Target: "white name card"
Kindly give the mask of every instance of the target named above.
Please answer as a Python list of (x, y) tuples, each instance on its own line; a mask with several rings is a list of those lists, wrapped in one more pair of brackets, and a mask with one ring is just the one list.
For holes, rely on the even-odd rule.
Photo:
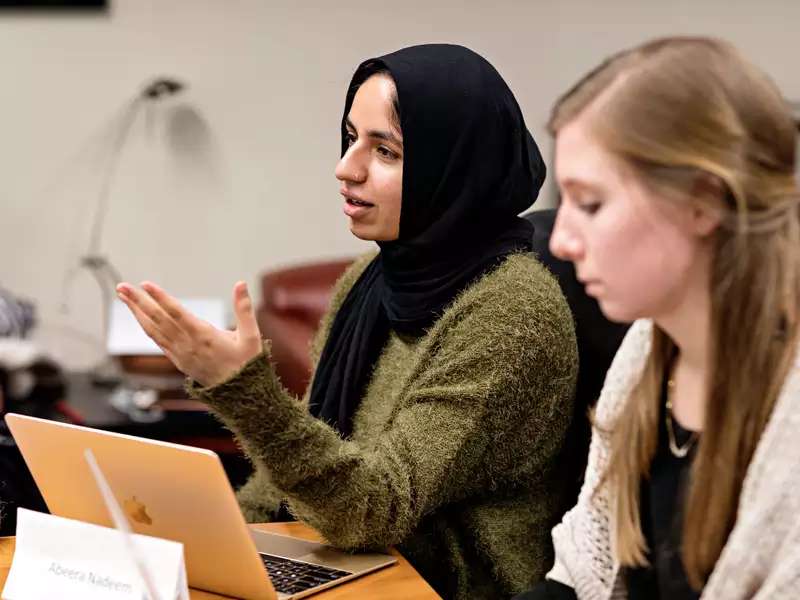
[[(146, 587), (126, 547), (122, 534), (117, 530), (19, 508), (17, 515), (16, 547), (12, 565), (2, 595), (3, 600), (140, 600), (148, 597), (145, 593)], [(138, 534), (133, 534), (133, 540), (146, 565), (159, 600), (189, 600), (182, 543)]]

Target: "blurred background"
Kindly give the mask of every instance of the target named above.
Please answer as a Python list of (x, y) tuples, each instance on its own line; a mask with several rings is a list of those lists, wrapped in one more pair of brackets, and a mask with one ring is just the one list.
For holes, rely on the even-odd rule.
[[(182, 391), (182, 378), (166, 359), (141, 348), (124, 327), (114, 343), (128, 349), (109, 357), (107, 341), (115, 281), (155, 280), (179, 298), (215, 301), (210, 311), (223, 326), (233, 283), (242, 278), (250, 283), (262, 334), (272, 340), (272, 358), (285, 387), (301, 396), (311, 375), (307, 347), (328, 304), (332, 283), (355, 255), (375, 247), (350, 235), (333, 173), (339, 154), (339, 128), (346, 86), (360, 61), (417, 43), (443, 42), (467, 45), (490, 60), (510, 84), (545, 158), (552, 157), (552, 144), (544, 129), (553, 102), (584, 73), (610, 54), (655, 36), (700, 34), (724, 37), (772, 76), (800, 119), (799, 3), (794, 0), (677, 0), (662, 3), (628, 0), (534, 0), (377, 2), (362, 0), (0, 0), (0, 383), (0, 414), (13, 411), (136, 435), (205, 447), (219, 452), (233, 486), (241, 484), (252, 469), (228, 431)], [(13, 440), (0, 419), (0, 535), (14, 533), (15, 506), (47, 510)], [(598, 385), (606, 371), (593, 348), (616, 348), (625, 326), (593, 332), (581, 347), (581, 362), (597, 368)], [(589, 302), (566, 264), (548, 263), (570, 299)], [(544, 258), (553, 212), (529, 214), (536, 227), (534, 246)], [(551, 176), (535, 208), (552, 208), (558, 200)], [(573, 313), (600, 316), (596, 303), (575, 309)]]
[[(109, 0), (106, 10), (0, 10), (0, 53), (3, 73), (0, 104), (0, 285), (35, 303), (38, 322), (34, 337), (68, 369), (89, 368), (103, 355), (101, 299), (88, 271), (73, 273), (66, 293), (63, 280), (85, 251), (104, 176), (108, 173), (125, 107), (154, 77), (171, 76), (189, 86), (178, 96), (166, 99), (151, 115), (138, 114), (117, 157), (110, 180), (102, 249), (125, 280), (153, 279), (181, 297), (228, 297), (233, 283), (241, 277), (257, 288), (260, 273), (286, 264), (349, 256), (370, 248), (349, 234), (333, 172), (338, 157), (339, 127), (345, 87), (360, 60), (419, 42), (449, 42), (467, 45), (487, 57), (509, 82), (546, 157), (552, 145), (543, 128), (551, 105), (560, 93), (608, 54), (651, 37), (669, 34), (710, 34), (728, 39), (773, 77), (787, 98), (800, 99), (797, 26), (800, 21), (800, 3), (788, 0), (677, 0), (667, 3), (615, 0), (600, 3), (580, 0), (415, 1), (380, 3), (372, 1), (154, 0)], [(553, 203), (551, 179), (537, 207)]]

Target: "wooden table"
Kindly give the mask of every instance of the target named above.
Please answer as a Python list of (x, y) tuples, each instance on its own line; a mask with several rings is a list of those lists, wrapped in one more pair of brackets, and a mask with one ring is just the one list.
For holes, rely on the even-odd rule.
[[(357, 598), (389, 600), (432, 600), (441, 598), (435, 592), (397, 551), (392, 550), (392, 554), (398, 559), (398, 563), (310, 597), (316, 600), (337, 600), (347, 598)], [(270, 523), (256, 526), (267, 531), (316, 541), (320, 539), (315, 531), (302, 523)], [(14, 537), (0, 538), (0, 590), (5, 583), (12, 561), (15, 544)], [(216, 594), (191, 589), (190, 596), (192, 600), (215, 600), (225, 598)]]

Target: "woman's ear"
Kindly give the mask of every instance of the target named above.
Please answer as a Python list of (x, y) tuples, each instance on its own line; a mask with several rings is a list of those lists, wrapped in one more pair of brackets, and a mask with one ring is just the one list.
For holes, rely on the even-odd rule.
[(701, 174), (695, 182), (692, 191), (692, 196), (694, 200), (691, 213), (691, 225), (694, 232), (702, 237), (712, 234), (720, 224), (723, 217), (727, 187), (719, 177), (709, 174)]

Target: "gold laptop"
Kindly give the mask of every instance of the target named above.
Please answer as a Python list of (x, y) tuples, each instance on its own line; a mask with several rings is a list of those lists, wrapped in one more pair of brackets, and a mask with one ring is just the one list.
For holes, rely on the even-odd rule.
[(91, 449), (136, 532), (182, 542), (184, 546), (188, 580), (191, 587), (235, 597), (270, 600), (301, 598), (394, 563), (397, 559), (385, 554), (348, 554), (322, 544), (256, 530), (247, 526), (217, 455), (212, 451), (104, 431), (9, 413), (5, 420), (51, 513), (60, 516), (113, 527), (103, 500), (84, 457), (84, 449)]

